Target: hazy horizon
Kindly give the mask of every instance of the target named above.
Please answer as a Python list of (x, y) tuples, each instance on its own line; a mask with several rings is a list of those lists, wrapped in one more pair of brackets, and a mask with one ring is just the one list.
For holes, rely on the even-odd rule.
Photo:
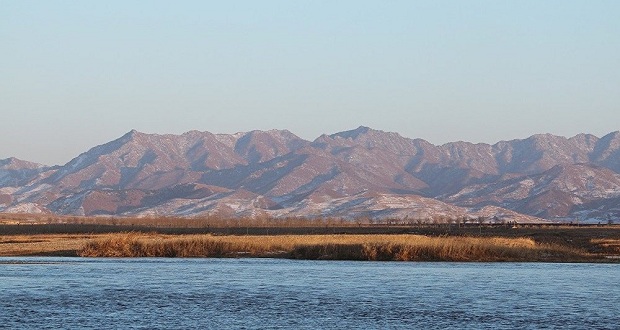
[(49, 165), (60, 165), (92, 147), (114, 140), (132, 129), (147, 133), (176, 134), (194, 130), (228, 134), (253, 130), (286, 129), (308, 141), (320, 136), (365, 126), (439, 144), (456, 141), (492, 143), (546, 133), (569, 137), (586, 132), (600, 137), (620, 129), (620, 59), (620, 22), (616, 16), (620, 9), (620, 1), (530, 1), (508, 2), (484, 1), (397, 1), (388, 3), (376, 1), (243, 1), (232, 3), (192, 1), (170, 2), (111, 1), (99, 3), (60, 1), (0, 1), (0, 39), (6, 46), (0, 54), (0, 106), (4, 119), (0, 159), (13, 157)]

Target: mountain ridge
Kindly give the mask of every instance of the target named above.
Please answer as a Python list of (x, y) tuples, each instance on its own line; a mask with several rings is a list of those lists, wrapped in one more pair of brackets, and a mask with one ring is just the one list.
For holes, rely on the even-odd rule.
[[(132, 130), (112, 141), (93, 147), (62, 166), (50, 167), (12, 159), (0, 160), (0, 211), (38, 210), (52, 213), (90, 215), (172, 215), (195, 216), (210, 214), (234, 216), (314, 217), (318, 216), (387, 218), (433, 217), (415, 202), (423, 200), (429, 210), (444, 217), (474, 216), (484, 207), (497, 208), (496, 212), (530, 220), (607, 221), (620, 215), (613, 203), (620, 195), (620, 131), (612, 132), (601, 137), (583, 133), (568, 138), (550, 134), (536, 134), (524, 139), (516, 139), (489, 144), (459, 141), (436, 145), (422, 139), (412, 139), (399, 134), (361, 126), (355, 129), (317, 137), (312, 141), (305, 140), (287, 130), (251, 131), (232, 134), (216, 134), (194, 130), (180, 134), (148, 134)], [(410, 204), (392, 203), (387, 200), (406, 200)], [(587, 209), (586, 205), (598, 205), (596, 210)], [(563, 201), (553, 208), (553, 202)]]

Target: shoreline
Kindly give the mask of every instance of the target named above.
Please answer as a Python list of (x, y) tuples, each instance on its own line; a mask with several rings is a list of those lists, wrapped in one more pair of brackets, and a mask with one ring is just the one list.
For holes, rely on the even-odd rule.
[(454, 232), (450, 234), (432, 230), (425, 233), (387, 234), (324, 234), (264, 235), (162, 234), (153, 232), (57, 234), (8, 235), (0, 233), (0, 256), (7, 257), (174, 257), (215, 258), (274, 258), (320, 260), (430, 261), (479, 262), (567, 262), (620, 263), (620, 230), (561, 230), (531, 229), (526, 231), (514, 231), (481, 233), (475, 234)]

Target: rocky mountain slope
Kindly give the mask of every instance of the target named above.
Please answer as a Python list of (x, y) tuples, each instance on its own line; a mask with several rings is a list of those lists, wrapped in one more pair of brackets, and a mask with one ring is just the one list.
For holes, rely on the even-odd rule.
[(497, 221), (614, 221), (620, 214), (620, 131), (601, 137), (583, 134), (568, 138), (547, 134), (537, 135), (521, 140), (503, 141), (492, 145), (457, 142), (437, 146), (420, 139), (409, 139), (393, 133), (360, 127), (353, 130), (318, 137), (315, 141), (306, 141), (285, 130), (257, 131), (232, 134), (216, 134), (194, 131), (179, 135), (146, 134), (132, 131), (113, 141), (90, 149), (63, 166), (48, 167), (11, 158), (0, 161), (0, 212), (44, 212), (81, 215), (168, 215), (191, 216), (210, 215), (264, 217), (327, 217), (383, 219), (391, 218), (412, 221), (435, 221), (467, 217), (493, 219)]

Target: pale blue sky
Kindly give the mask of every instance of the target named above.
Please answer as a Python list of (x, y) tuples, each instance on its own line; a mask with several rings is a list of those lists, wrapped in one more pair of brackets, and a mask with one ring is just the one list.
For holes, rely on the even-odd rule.
[(439, 144), (457, 140), (492, 143), (542, 133), (570, 136), (583, 132), (601, 135), (620, 129), (620, 1), (333, 1), (48, 1), (0, 0), (0, 113), (2, 117), (0, 159), (12, 156), (50, 165), (63, 164), (90, 147), (113, 140), (133, 128), (148, 133), (180, 133), (191, 130), (229, 133), (259, 129), (285, 128), (307, 139), (364, 125)]

